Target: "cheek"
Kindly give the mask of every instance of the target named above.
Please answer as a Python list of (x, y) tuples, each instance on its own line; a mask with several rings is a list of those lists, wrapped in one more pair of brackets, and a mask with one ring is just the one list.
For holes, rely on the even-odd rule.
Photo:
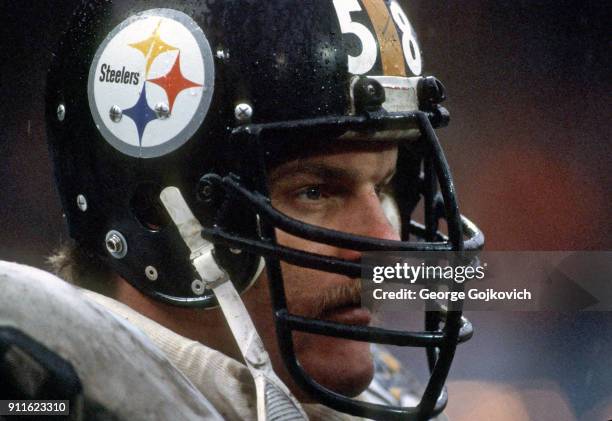
[(317, 311), (315, 303), (318, 289), (321, 285), (321, 272), (291, 265), (285, 263), (281, 263), (284, 282), (285, 293), (289, 311), (292, 313), (304, 316), (312, 316), (316, 315)]
[[(326, 273), (281, 262), (281, 266), (284, 282), (284, 286), (289, 306), (289, 310), (296, 313), (303, 314), (297, 310), (303, 310), (312, 294), (316, 292), (316, 284), (321, 286), (321, 281), (325, 279)], [(320, 254), (330, 254), (332, 249), (328, 246), (309, 241), (303, 239), (286, 233), (277, 229), (276, 232), (278, 244), (303, 251)]]
[[(283, 283), (289, 312), (299, 315), (312, 317), (318, 315), (320, 299), (317, 299), (321, 287), (331, 283), (326, 281), (327, 273), (291, 265), (281, 261), (281, 268), (283, 276)], [(272, 303), (267, 274), (265, 270), (250, 289), (245, 292), (243, 299), (252, 318), (261, 325), (272, 325)]]
[[(296, 266), (281, 261), (281, 266), (289, 311), (298, 315), (315, 317), (320, 315), (322, 301), (320, 291), (348, 283), (345, 276), (323, 271)], [(277, 239), (279, 244), (299, 250), (322, 255), (343, 258), (352, 258), (353, 256), (342, 250), (334, 247), (302, 239), (277, 230)]]
[(276, 234), (277, 240), (279, 244), (287, 247), (294, 248), (300, 250), (311, 252), (321, 253), (324, 249), (332, 249), (329, 246), (311, 241), (306, 240), (302, 238), (294, 236), (278, 229), (275, 230)]

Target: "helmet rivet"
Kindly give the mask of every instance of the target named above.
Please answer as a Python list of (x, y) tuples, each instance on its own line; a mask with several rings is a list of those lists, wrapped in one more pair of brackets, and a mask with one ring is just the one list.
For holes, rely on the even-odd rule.
[(247, 122), (251, 120), (253, 114), (253, 110), (251, 106), (250, 105), (245, 103), (241, 103), (236, 106), (234, 111), (236, 120), (242, 123)]
[(106, 234), (105, 241), (106, 248), (109, 253), (115, 258), (119, 259), (125, 257), (127, 253), (127, 243), (124, 236), (119, 232), (115, 230), (111, 230)]
[(57, 117), (59, 121), (64, 121), (65, 117), (65, 112), (66, 112), (64, 104), (59, 104), (57, 108)]
[(119, 106), (115, 105), (114, 105), (110, 108), (109, 115), (111, 120), (116, 123), (120, 122), (122, 118), (122, 110)]
[(152, 281), (154, 281), (158, 279), (158, 273), (155, 267), (151, 266), (147, 266), (145, 269), (145, 274), (148, 279)]
[(237, 255), (242, 253), (242, 250), (237, 248), (229, 248), (230, 252)]
[(192, 290), (195, 295), (203, 295), (204, 293), (205, 288), (204, 284), (201, 280), (197, 279), (192, 282), (191, 287)]
[(160, 102), (155, 105), (154, 109), (157, 116), (157, 118), (162, 120), (167, 119), (170, 115), (170, 110), (168, 104), (164, 102)]
[(84, 212), (87, 210), (88, 206), (87, 201), (84, 195), (83, 194), (79, 194), (76, 199), (76, 202), (79, 209)]

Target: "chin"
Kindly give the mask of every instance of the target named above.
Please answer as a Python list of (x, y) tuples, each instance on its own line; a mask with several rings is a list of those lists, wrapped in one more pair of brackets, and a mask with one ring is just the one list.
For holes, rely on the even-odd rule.
[(300, 363), (306, 372), (318, 383), (333, 391), (344, 395), (353, 397), (358, 395), (367, 388), (373, 378), (374, 368), (369, 343), (316, 335), (300, 333), (295, 335), (296, 354)]

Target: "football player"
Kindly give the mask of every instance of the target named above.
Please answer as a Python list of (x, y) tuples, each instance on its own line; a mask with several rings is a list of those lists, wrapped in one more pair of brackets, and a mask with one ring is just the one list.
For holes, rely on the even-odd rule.
[[(484, 239), (476, 227), (459, 213), (452, 178), (434, 130), (448, 123), (443, 84), (424, 72), (424, 58), (410, 18), (411, 6), (395, 0), (255, 1), (135, 1), (88, 2), (78, 9), (55, 56), (47, 82), (48, 134), (57, 183), (73, 242), (52, 258), (59, 274), (90, 290), (86, 296), (141, 329), (225, 419), (340, 419), (347, 415), (380, 419), (428, 419), (440, 415), (446, 403), (444, 384), (457, 344), (472, 334), (456, 303), (449, 313), (438, 307), (427, 313), (425, 329), (418, 333), (371, 327), (371, 313), (360, 304), (361, 253), (368, 251), (456, 251), (480, 249)], [(422, 391), (390, 355), (371, 343), (426, 347), (432, 376)], [(410, 220), (419, 203), (424, 208), (424, 225)], [(440, 219), (447, 224), (447, 236), (437, 230)]]

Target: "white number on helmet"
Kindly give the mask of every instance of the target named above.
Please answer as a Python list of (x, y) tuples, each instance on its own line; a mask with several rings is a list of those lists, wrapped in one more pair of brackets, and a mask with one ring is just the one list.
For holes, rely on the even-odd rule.
[(420, 75), (422, 67), (421, 54), (419, 46), (416, 39), (414, 31), (405, 13), (396, 1), (392, 1), (390, 5), (390, 10), (394, 21), (402, 33), (402, 42), (404, 55), (409, 68), (414, 75)]
[(334, 5), (339, 21), (341, 30), (343, 34), (351, 33), (355, 35), (359, 38), (362, 45), (361, 55), (355, 56), (348, 55), (348, 68), (350, 73), (355, 74), (364, 74), (371, 70), (375, 63), (377, 58), (377, 44), (374, 36), (363, 24), (356, 22), (352, 22), (350, 12), (357, 12), (363, 10), (357, 0), (334, 0)]

